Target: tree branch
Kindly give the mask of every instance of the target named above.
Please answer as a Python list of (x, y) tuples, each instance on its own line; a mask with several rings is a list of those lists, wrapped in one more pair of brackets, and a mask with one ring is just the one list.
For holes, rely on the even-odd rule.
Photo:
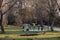
[(5, 14), (16, 4), (17, 0), (16, 0), (12, 6), (10, 6), (10, 7), (7, 11), (2, 14), (4, 15)]

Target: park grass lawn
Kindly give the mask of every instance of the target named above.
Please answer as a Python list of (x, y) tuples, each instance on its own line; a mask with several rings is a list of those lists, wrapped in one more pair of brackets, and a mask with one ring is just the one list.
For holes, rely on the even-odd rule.
[[(47, 39), (52, 40), (60, 40), (60, 32), (46, 32), (44, 35), (43, 32), (36, 32), (38, 31), (32, 32), (24, 32), (19, 28), (21, 27), (13, 27), (9, 26), (11, 27), (4, 27), (5, 31), (5, 33), (4, 34), (0, 34), (0, 40), (6, 40), (4, 39), (9, 40), (15, 40), (13, 39), (18, 40), (29, 40), (27, 39), (32, 40), (36, 40), (34, 39), (38, 40), (42, 39), (45, 40), (49, 40)], [(37, 34), (39, 35), (31, 36), (20, 36), (23, 34)], [(0, 31), (1, 31), (1, 30), (0, 29)]]
[(4, 39), (1, 38), (0, 40), (60, 40), (60, 38), (31, 38), (33, 39), (29, 38), (18, 38), (20, 39), (16, 38), (18, 39), (14, 38), (16, 39), (12, 38), (14, 39), (8, 38), (2, 38)]
[(46, 32), (46, 34), (42, 34), (40, 33), (39, 35), (33, 36), (19, 36), (23, 33), (19, 34), (0, 34), (0, 38), (6, 38), (4, 37), (15, 38), (50, 38), (54, 37), (52, 38), (56, 37), (60, 37), (60, 32), (58, 33), (54, 33), (56, 32), (52, 33), (54, 32)]

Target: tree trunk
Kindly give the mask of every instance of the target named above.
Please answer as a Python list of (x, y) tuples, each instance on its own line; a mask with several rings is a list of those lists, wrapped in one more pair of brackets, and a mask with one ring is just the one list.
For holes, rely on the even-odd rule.
[[(41, 31), (43, 31), (44, 26), (43, 25), (43, 20), (41, 16), (40, 15), (40, 19), (38, 19), (39, 23), (41, 27)], [(38, 29), (39, 29), (39, 28), (38, 27)]]
[(3, 16), (2, 11), (0, 11), (1, 17), (1, 32), (4, 33), (4, 29), (3, 22)]
[(53, 29), (55, 18), (52, 19), (51, 27), (51, 31), (55, 31)]

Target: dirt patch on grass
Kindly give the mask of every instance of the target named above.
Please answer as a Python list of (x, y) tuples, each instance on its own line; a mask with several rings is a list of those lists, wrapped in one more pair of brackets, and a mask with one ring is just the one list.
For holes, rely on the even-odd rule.
[(37, 36), (39, 34), (22, 34), (24, 35), (19, 35), (22, 36)]

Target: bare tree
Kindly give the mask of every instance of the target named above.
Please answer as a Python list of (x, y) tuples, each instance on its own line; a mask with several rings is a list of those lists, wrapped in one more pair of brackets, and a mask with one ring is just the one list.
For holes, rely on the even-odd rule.
[[(6, 10), (3, 12), (2, 8), (5, 6), (3, 5), (2, 7), (3, 2), (3, 0), (1, 2), (1, 8), (0, 12), (1, 18), (1, 32), (4, 33), (5, 31), (4, 32), (3, 20), (3, 15), (5, 14), (15, 5), (16, 1), (11, 5), (13, 6), (11, 6)], [(6, 2), (6, 4), (7, 4), (7, 3)]]
[(38, 0), (36, 4), (36, 13), (38, 24), (40, 24), (41, 28), (42, 31), (43, 29), (44, 25), (43, 27), (43, 21), (42, 12), (40, 11), (43, 11), (41, 7), (40, 1)]
[(57, 0), (48, 0), (48, 2), (49, 8), (48, 6), (49, 10), (49, 24), (51, 27), (51, 31), (53, 31), (53, 29), (54, 23), (56, 18), (55, 15), (57, 12)]
[[(4, 33), (4, 28), (2, 23), (3, 17), (2, 11), (0, 9), (1, 21), (1, 32)], [(3, 1), (3, 0), (1, 2), (1, 6)]]

